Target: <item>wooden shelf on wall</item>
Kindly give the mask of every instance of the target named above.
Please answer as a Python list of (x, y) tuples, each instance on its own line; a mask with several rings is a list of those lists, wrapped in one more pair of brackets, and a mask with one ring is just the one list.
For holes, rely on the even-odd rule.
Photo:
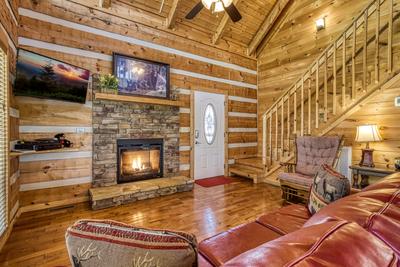
[(144, 97), (130, 96), (113, 94), (97, 93), (95, 95), (95, 99), (104, 100), (116, 101), (127, 102), (131, 102), (149, 104), (159, 105), (174, 106), (183, 107), (184, 105), (185, 104), (181, 101), (176, 101), (164, 99), (154, 98)]
[(14, 157), (26, 155), (39, 154), (55, 153), (72, 152), (78, 152), (81, 150), (78, 148), (59, 148), (61, 149), (45, 150), (39, 151), (29, 150), (21, 152), (17, 151), (11, 151), (9, 155), (11, 156), (9, 157)]

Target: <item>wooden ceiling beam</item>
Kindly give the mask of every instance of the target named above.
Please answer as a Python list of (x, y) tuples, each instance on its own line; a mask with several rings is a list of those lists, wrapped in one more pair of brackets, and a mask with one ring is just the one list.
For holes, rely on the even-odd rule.
[(178, 11), (178, 5), (180, 1), (181, 0), (173, 0), (172, 6), (168, 15), (166, 19), (166, 26), (169, 30), (170, 29), (174, 28)]
[(111, 6), (111, 0), (99, 0), (99, 7), (102, 8), (110, 8)]
[[(212, 43), (215, 44), (219, 41), (227, 27), (228, 23), (230, 20), (230, 19), (229, 15), (225, 12), (222, 19), (217, 28), (217, 29), (212, 38)], [(241, 0), (233, 0), (233, 4), (236, 6), (238, 5)]]
[(253, 38), (248, 47), (248, 52), (247, 52), (249, 56), (253, 54), (257, 49), (264, 39), (275, 25), (275, 23), (292, 0), (278, 0), (273, 7)]

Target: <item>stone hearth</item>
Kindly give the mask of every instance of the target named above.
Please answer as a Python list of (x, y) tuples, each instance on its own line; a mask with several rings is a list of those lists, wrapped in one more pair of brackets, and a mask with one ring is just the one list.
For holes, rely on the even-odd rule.
[(136, 201), (168, 195), (180, 192), (189, 191), (193, 189), (194, 185), (194, 181), (188, 177), (178, 176), (180, 177), (161, 178), (117, 185), (105, 187), (92, 188), (89, 190), (91, 201), (92, 209), (96, 210), (111, 207), (134, 202)]

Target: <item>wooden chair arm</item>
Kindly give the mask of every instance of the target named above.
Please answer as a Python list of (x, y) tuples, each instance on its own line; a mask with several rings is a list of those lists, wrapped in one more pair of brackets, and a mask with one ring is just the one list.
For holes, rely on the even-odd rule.
[(295, 169), (295, 166), (298, 164), (294, 162), (280, 162), (280, 164), (281, 166), (286, 167), (286, 171), (290, 173), (293, 173)]

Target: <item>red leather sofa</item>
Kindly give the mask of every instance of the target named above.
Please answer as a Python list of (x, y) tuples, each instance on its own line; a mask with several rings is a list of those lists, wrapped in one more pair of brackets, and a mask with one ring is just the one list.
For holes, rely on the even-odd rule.
[(400, 174), (395, 174), (385, 178), (355, 194), (339, 200), (322, 209), (311, 217), (304, 205), (291, 205), (261, 216), (256, 221), (241, 225), (204, 240), (199, 245), (199, 266), (203, 267), (220, 266), (370, 266), (400, 266)]

